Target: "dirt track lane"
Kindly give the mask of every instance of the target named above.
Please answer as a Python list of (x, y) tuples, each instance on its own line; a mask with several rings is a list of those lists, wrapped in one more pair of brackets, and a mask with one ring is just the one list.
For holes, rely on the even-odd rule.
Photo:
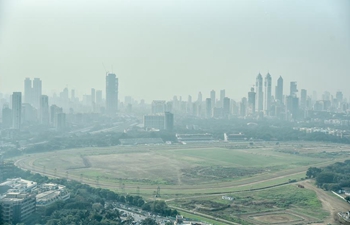
[(350, 205), (346, 202), (335, 196), (331, 196), (330, 193), (318, 188), (313, 184), (314, 180), (307, 180), (300, 183), (307, 189), (315, 191), (319, 199), (322, 203), (323, 208), (330, 213), (330, 217), (325, 220), (323, 224), (341, 224), (334, 219), (337, 218), (337, 214), (338, 212), (342, 212), (349, 211), (350, 209)]

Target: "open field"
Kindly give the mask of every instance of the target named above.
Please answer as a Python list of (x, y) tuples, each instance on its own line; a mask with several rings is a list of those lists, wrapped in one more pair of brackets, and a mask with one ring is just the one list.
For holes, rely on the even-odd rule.
[[(350, 157), (350, 150), (340, 145), (319, 145), (312, 143), (288, 143), (277, 146), (273, 143), (265, 143), (256, 146), (225, 144), (210, 144), (203, 146), (194, 145), (176, 146), (119, 146), (107, 148), (89, 148), (64, 150), (53, 152), (34, 154), (21, 159), (17, 163), (20, 167), (45, 174), (79, 180), (94, 185), (100, 185), (114, 190), (132, 193), (151, 194), (160, 186), (163, 195), (169, 197), (177, 195), (192, 195), (196, 193), (217, 193), (260, 188), (285, 183), (291, 180), (303, 178), (306, 170), (311, 166), (321, 166), (344, 160)], [(323, 158), (325, 154), (333, 155), (333, 157)]]
[[(325, 208), (318, 199), (315, 190), (299, 189), (291, 182), (302, 180), (305, 176), (306, 171), (310, 166), (321, 167), (350, 158), (350, 148), (345, 145), (317, 143), (298, 143), (292, 142), (277, 145), (273, 143), (259, 143), (251, 146), (246, 143), (220, 143), (201, 145), (171, 145), (149, 146), (118, 146), (106, 148), (92, 148), (74, 149), (28, 155), (17, 160), (16, 166), (53, 177), (60, 177), (77, 180), (91, 185), (109, 189), (126, 194), (138, 194), (149, 199), (153, 199), (159, 186), (160, 198), (166, 200), (171, 206), (186, 210), (186, 213), (197, 212), (195, 216), (208, 215), (207, 219), (221, 218), (227, 221), (240, 222), (245, 221), (249, 224), (300, 224), (328, 221), (333, 212), (329, 207)], [(228, 195), (236, 198), (233, 203), (221, 199), (221, 195)]]

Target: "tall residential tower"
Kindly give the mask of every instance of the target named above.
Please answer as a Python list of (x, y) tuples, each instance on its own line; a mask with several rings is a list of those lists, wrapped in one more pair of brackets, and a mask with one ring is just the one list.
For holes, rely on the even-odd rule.
[(257, 106), (256, 108), (258, 112), (262, 112), (263, 110), (263, 79), (261, 74), (259, 73), (256, 79), (256, 102)]
[(106, 78), (106, 113), (112, 115), (116, 113), (118, 109), (118, 79), (114, 73), (107, 73)]

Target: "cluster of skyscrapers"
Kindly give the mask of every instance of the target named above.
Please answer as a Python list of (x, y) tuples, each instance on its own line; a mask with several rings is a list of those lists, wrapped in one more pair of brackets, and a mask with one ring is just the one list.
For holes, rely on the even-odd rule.
[(13, 92), (8, 102), (2, 102), (2, 129), (12, 128), (19, 129), (24, 125), (31, 123), (37, 123), (43, 126), (59, 129), (65, 129), (67, 117), (76, 119), (80, 121), (83, 114), (92, 113), (106, 115), (114, 117), (118, 112), (129, 114), (140, 110), (145, 128), (172, 130), (174, 125), (174, 115), (204, 118), (228, 118), (232, 117), (259, 118), (263, 117), (290, 120), (302, 119), (308, 116), (308, 111), (321, 111), (344, 112), (348, 111), (349, 105), (341, 92), (337, 92), (335, 98), (328, 92), (324, 92), (322, 99), (318, 99), (316, 91), (310, 97), (304, 88), (299, 93), (296, 82), (289, 82), (290, 92), (286, 94), (284, 88), (284, 81), (281, 75), (273, 86), (273, 77), (268, 72), (264, 77), (259, 73), (256, 78), (255, 84), (241, 101), (236, 101), (226, 96), (226, 90), (221, 90), (218, 97), (215, 90), (210, 91), (208, 98), (204, 98), (202, 93), (198, 92), (198, 97), (195, 101), (190, 95), (185, 101), (180, 97), (175, 96), (169, 101), (153, 101), (149, 110), (143, 99), (139, 103), (127, 95), (124, 102), (119, 102), (119, 82), (116, 74), (107, 72), (105, 79), (106, 84), (105, 97), (103, 99), (103, 91), (92, 88), (89, 94), (83, 95), (82, 99), (76, 97), (75, 90), (66, 88), (61, 92), (50, 97), (42, 94), (42, 81), (38, 78), (24, 80), (24, 92)]

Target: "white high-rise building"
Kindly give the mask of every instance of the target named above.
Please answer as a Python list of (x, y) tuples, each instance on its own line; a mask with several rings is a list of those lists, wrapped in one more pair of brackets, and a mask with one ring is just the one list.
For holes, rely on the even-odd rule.
[(116, 114), (116, 113), (118, 109), (118, 79), (114, 73), (107, 73), (106, 78), (106, 112), (111, 115)]
[(256, 102), (257, 106), (256, 108), (258, 112), (262, 112), (263, 110), (263, 79), (261, 74), (259, 73), (256, 79)]
[(272, 94), (272, 79), (270, 74), (268, 73), (265, 78), (264, 89), (265, 87), (264, 95), (265, 93), (264, 104), (264, 110), (266, 115), (269, 115), (269, 112), (271, 108)]

